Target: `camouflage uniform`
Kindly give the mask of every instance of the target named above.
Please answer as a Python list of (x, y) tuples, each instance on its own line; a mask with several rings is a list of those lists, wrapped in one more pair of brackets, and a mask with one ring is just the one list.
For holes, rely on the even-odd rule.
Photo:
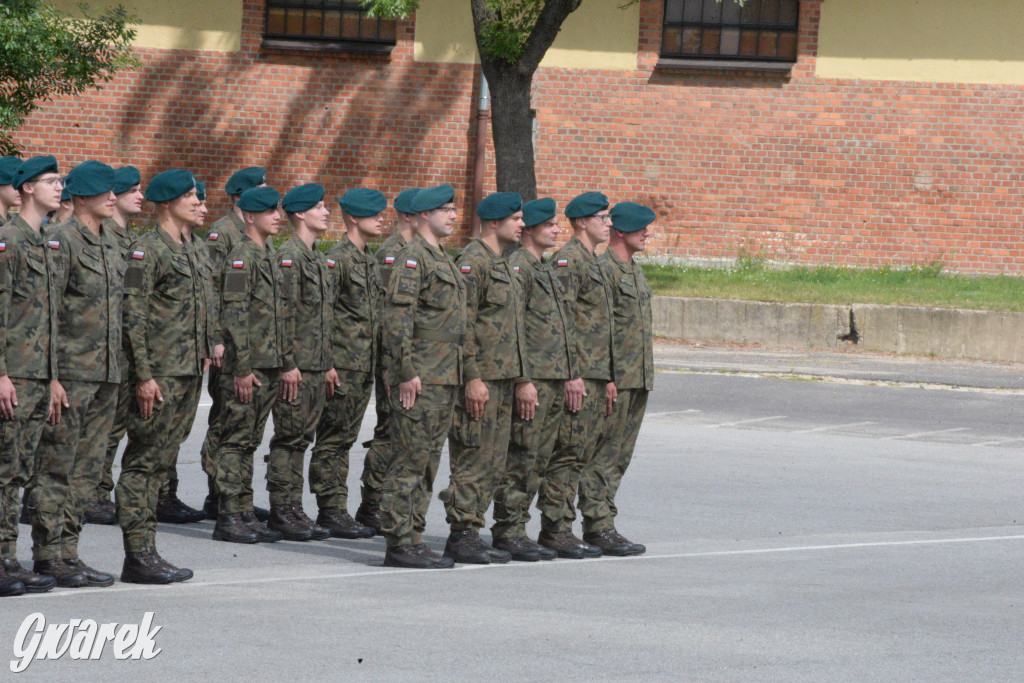
[[(215, 221), (207, 232), (205, 244), (207, 248), (212, 270), (213, 296), (219, 304), (222, 300), (225, 265), (228, 255), (244, 236), (244, 222), (233, 209), (229, 214)], [(221, 369), (211, 366), (209, 370), (208, 389), (212, 401), (208, 415), (208, 428), (201, 450), (201, 460), (203, 469), (212, 482), (215, 478), (215, 467), (214, 463), (218, 448), (219, 420), (222, 409), (220, 386)], [(213, 340), (214, 345), (223, 343), (220, 326), (214, 331)]]
[(577, 362), (573, 319), (569, 312), (561, 282), (555, 278), (550, 266), (540, 261), (528, 249), (518, 249), (509, 259), (523, 286), (527, 354), (530, 360), (530, 378), (538, 392), (538, 405), (533, 420), (523, 420), (514, 409), (507, 469), (495, 496), (493, 536), (498, 539), (525, 536), (530, 504), (539, 492), (538, 508), (541, 512), (542, 528), (551, 531), (568, 530), (575, 516), (574, 507), (585, 429), (577, 415), (570, 412), (565, 404), (565, 381), (580, 377)]
[[(283, 291), (291, 306), (284, 335), (284, 363), (300, 369), (302, 377), (296, 400), (288, 402), (279, 396), (273, 406), (274, 431), (267, 460), (267, 486), (272, 507), (302, 502), (304, 454), (312, 440), (325, 403), (324, 377), (331, 364), (332, 275), (338, 265), (314, 247), (310, 248), (297, 237), (293, 237), (275, 253), (283, 282)], [(312, 488), (313, 480), (311, 471), (310, 482)]]
[[(617, 510), (614, 499), (624, 473), (630, 462), (643, 418), (654, 377), (651, 291), (640, 266), (633, 262), (625, 262), (610, 250), (606, 250), (598, 260), (610, 286), (613, 305), (613, 370), (619, 396), (609, 419), (607, 434), (582, 473), (580, 507), (584, 517), (584, 534), (613, 529)], [(581, 495), (585, 489), (588, 496)]]
[(480, 420), (471, 419), (465, 407), (465, 390), (460, 391), (449, 439), (451, 474), (449, 487), (439, 493), (439, 497), (445, 504), (447, 520), (453, 531), (483, 527), (487, 509), (504, 473), (511, 425), (515, 380), (529, 375), (525, 346), (521, 286), (512, 268), (502, 256), (494, 253), (479, 238), (466, 245), (456, 264), (465, 283), (467, 331), (464, 355), (465, 359), (464, 382), (477, 378), (483, 379), (490, 395)]
[[(610, 290), (597, 258), (574, 236), (569, 242), (556, 252), (552, 260), (554, 271), (561, 283), (574, 321), (576, 348), (580, 376), (584, 379), (586, 393), (581, 410), (577, 415), (585, 431), (585, 439), (580, 466), (585, 473), (588, 464), (607, 433), (610, 421), (605, 414), (606, 386), (612, 379), (612, 307)], [(580, 474), (578, 505), (581, 511), (592, 509), (591, 499), (601, 494), (592, 488), (593, 482)]]
[[(338, 373), (341, 384), (327, 403), (316, 429), (316, 440), (310, 464), (310, 490), (317, 495), (318, 506), (322, 509), (333, 508), (347, 510), (349, 450), (357, 438), (373, 385), (373, 370), (378, 364), (382, 299), (379, 267), (375, 258), (368, 250), (360, 250), (345, 236), (328, 253), (328, 257), (337, 262), (331, 274), (334, 282), (333, 323), (333, 366)], [(364, 470), (371, 469), (370, 459), (372, 451), (368, 451)]]
[(77, 559), (83, 504), (93, 499), (101, 476), (107, 444), (116, 410), (120, 377), (119, 361), (122, 350), (122, 281), (126, 265), (115, 237), (101, 226), (99, 235), (95, 235), (74, 215), (47, 233), (47, 239), (59, 242), (62, 279), (60, 285), (61, 299), (58, 311), (58, 375), (67, 394), (70, 407), (64, 410), (59, 425), (45, 425), (39, 450), (35, 482), (28, 496), (33, 511), (34, 560)]
[[(96, 491), (96, 501), (109, 502), (114, 486), (112, 467), (122, 438), (126, 433), (129, 414), (135, 404), (134, 383), (130, 372), (126, 353), (122, 345), (119, 361), (121, 381), (118, 391), (118, 401), (112, 429), (108, 439), (101, 479)], [(120, 247), (122, 258), (126, 258), (133, 238), (128, 231), (111, 218), (102, 220), (103, 229), (110, 231)]]
[(15, 559), (20, 503), (18, 495), (20, 487), (26, 486), (33, 472), (37, 449), (48, 413), (50, 396), (49, 381), (57, 377), (57, 307), (60, 276), (57, 249), (20, 217), (15, 217), (0, 229), (0, 376), (7, 375), (14, 385), (18, 400), (12, 421), (0, 419), (0, 559)]
[[(253, 456), (262, 441), (266, 421), (279, 394), (280, 372), (294, 369), (294, 363), (285, 366), (285, 312), (288, 304), (282, 298), (283, 282), (271, 245), (264, 248), (245, 235), (225, 261), (221, 315), (225, 351), (220, 381), (221, 413), (214, 466), (219, 497), (219, 514), (225, 515), (251, 511), (253, 507)], [(247, 377), (251, 372), (263, 386), (253, 385), (251, 402), (242, 404), (234, 391), (234, 377)]]
[(134, 401), (128, 420), (128, 441), (116, 490), (118, 520), (123, 532), (126, 552), (142, 552), (155, 546), (157, 500), (160, 488), (177, 456), (179, 446), (191, 430), (200, 391), (204, 359), (210, 356), (206, 286), (211, 276), (207, 263), (191, 245), (177, 242), (162, 228), (157, 227), (132, 243), (125, 280), (124, 317), (124, 338), (135, 381), (141, 383), (152, 379), (158, 383), (163, 400), (154, 403), (152, 417), (143, 420)]
[[(361, 444), (368, 449), (361, 478), (362, 483), (361, 500), (364, 504), (380, 504), (384, 479), (387, 471), (391, 451), (390, 444), (389, 412), (390, 406), (386, 391), (384, 378), (385, 362), (383, 354), (378, 354), (376, 367), (374, 368), (375, 382), (374, 394), (375, 400), (376, 422), (372, 440)], [(382, 292), (387, 288), (395, 259), (398, 253), (406, 244), (401, 234), (396, 231), (386, 239), (377, 250), (375, 255), (378, 262)], [(383, 329), (381, 325), (380, 331), (381, 349), (383, 346)]]
[[(391, 458), (384, 484), (381, 508), (384, 519), (383, 532), (389, 547), (413, 544), (425, 528), (425, 519), (444, 441), (449, 431), (457, 392), (463, 377), (463, 342), (465, 335), (465, 296), (462, 282), (452, 261), (442, 249), (433, 246), (417, 234), (395, 257), (395, 266), (386, 293), (382, 318), (389, 365)], [(400, 404), (398, 384), (420, 377), (422, 392), (410, 410)]]

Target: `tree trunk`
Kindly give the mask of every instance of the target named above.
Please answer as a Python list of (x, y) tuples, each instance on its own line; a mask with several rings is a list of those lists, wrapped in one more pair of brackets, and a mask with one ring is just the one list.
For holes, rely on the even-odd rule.
[(525, 201), (535, 199), (537, 194), (532, 133), (531, 98), (532, 73), (525, 75), (518, 69), (506, 63), (491, 63), (485, 56), (483, 67), (491, 92), (492, 103), (491, 114), (495, 153), (496, 181), (498, 191), (519, 192)]

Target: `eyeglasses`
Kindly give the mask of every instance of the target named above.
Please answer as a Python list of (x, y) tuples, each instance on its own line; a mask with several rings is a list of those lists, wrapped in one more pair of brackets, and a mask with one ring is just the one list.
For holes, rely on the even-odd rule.
[(607, 214), (595, 214), (590, 217), (598, 220), (602, 222), (612, 222), (612, 218), (611, 218), (610, 214), (606, 213)]
[(34, 182), (47, 184), (55, 188), (64, 185), (64, 180), (59, 177), (51, 177), (49, 178), (41, 178), (34, 181)]
[(458, 210), (454, 207), (438, 207), (435, 211), (440, 211), (448, 213), (457, 213)]

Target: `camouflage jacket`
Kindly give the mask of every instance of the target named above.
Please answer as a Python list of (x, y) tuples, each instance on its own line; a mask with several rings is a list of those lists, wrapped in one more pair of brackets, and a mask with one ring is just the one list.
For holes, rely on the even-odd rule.
[(608, 249), (598, 259), (611, 288), (614, 321), (613, 332), (614, 381), (618, 389), (641, 389), (652, 390), (654, 376), (652, 314), (652, 292), (639, 265), (632, 261), (626, 262)]
[(57, 302), (59, 298), (59, 257), (41, 233), (31, 228), (19, 215), (0, 228), (0, 375), (29, 379), (53, 379), (57, 377)]
[(380, 267), (381, 282), (382, 287), (386, 289), (390, 279), (393, 264), (397, 255), (406, 244), (401, 234), (397, 230), (389, 236), (376, 251), (376, 258)]
[(59, 243), (57, 250), (61, 263), (60, 300), (58, 310), (58, 373), (61, 380), (120, 382), (119, 358), (122, 348), (122, 316), (123, 280), (126, 264), (121, 255), (121, 248), (113, 234), (101, 226), (99, 235), (95, 235), (75, 216), (46, 232), (47, 241)]
[(345, 236), (328, 251), (327, 257), (336, 262), (332, 270), (335, 287), (333, 336), (333, 360), (335, 368), (370, 373), (376, 365), (380, 351), (380, 324), (383, 301), (380, 268), (374, 255), (367, 251), (360, 250)]
[(503, 256), (493, 252), (481, 239), (477, 238), (468, 244), (455, 262), (465, 284), (467, 332), (464, 353), (464, 382), (478, 378), (490, 380), (522, 378), (530, 376), (526, 354), (521, 285), (512, 268)]
[[(104, 230), (108, 230), (120, 247), (122, 259), (127, 259), (128, 250), (134, 239), (126, 228), (122, 228), (113, 218), (102, 219), (101, 224)], [(129, 367), (127, 354), (127, 350), (123, 344), (119, 357), (119, 361), (120, 373), (123, 380), (127, 378)]]
[(580, 376), (586, 379), (612, 381), (612, 320), (610, 291), (596, 257), (574, 236), (569, 242), (555, 253), (552, 263), (555, 273), (562, 285), (574, 322), (575, 339)]
[(265, 249), (245, 235), (230, 253), (224, 265), (221, 323), (225, 349), (222, 372), (245, 378), (255, 368), (293, 370), (295, 364), (285, 365), (285, 330), (289, 327), (284, 318), (291, 303), (283, 300), (283, 285), (280, 270), (274, 258), (274, 252), (269, 243)]
[(386, 291), (383, 314), (384, 338), (391, 364), (387, 380), (392, 384), (408, 381), (418, 376), (423, 384), (456, 386), (462, 384), (462, 345), (466, 334), (465, 295), (462, 282), (451, 259), (442, 249), (434, 247), (417, 234), (396, 256), (394, 270)]
[(204, 239), (193, 233), (183, 245), (190, 251), (195, 254), (195, 258), (199, 261), (208, 276), (203, 288), (204, 306), (207, 313), (207, 341), (210, 353), (213, 353), (215, 346), (221, 343), (220, 306), (220, 294), (214, 291), (213, 277), (213, 265)]
[(175, 242), (164, 229), (157, 227), (137, 239), (130, 247), (129, 262), (124, 281), (124, 344), (128, 354), (134, 380), (139, 382), (158, 377), (203, 375), (203, 359), (212, 357), (212, 347), (209, 342), (208, 282), (211, 275), (207, 262), (188, 244)]
[(515, 251), (509, 259), (522, 284), (525, 314), (526, 347), (530, 368), (530, 377), (534, 379), (574, 379), (579, 377), (572, 317), (568, 312), (568, 307), (560, 281), (555, 278), (549, 265), (539, 261), (528, 249), (522, 248)]
[(245, 230), (244, 221), (232, 210), (229, 214), (215, 221), (207, 232), (205, 243), (208, 250), (213, 270), (213, 276), (214, 292), (218, 298), (223, 294), (223, 283), (224, 265), (228, 255), (232, 250), (242, 239)]
[(293, 235), (276, 253), (276, 260), (281, 272), (284, 296), (291, 308), (285, 319), (286, 323), (284, 334), (284, 364), (310, 371), (326, 371), (332, 368), (331, 330), (333, 286), (331, 280), (331, 271), (335, 269), (321, 251), (315, 248), (310, 248), (301, 240)]

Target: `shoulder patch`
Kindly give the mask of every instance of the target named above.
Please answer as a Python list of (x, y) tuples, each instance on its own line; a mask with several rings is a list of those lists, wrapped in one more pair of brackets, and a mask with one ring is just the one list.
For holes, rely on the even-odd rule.
[(386, 256), (384, 260), (385, 264), (389, 265), (394, 263), (396, 257), (392, 256)]
[(244, 273), (229, 273), (225, 279), (224, 284), (224, 291), (230, 293), (241, 293), (247, 291), (247, 275)]
[(132, 253), (132, 258), (140, 260), (144, 259), (145, 253), (144, 251), (138, 250), (134, 250)]
[(334, 268), (336, 265), (336, 260), (328, 258), (326, 261), (329, 268)]
[(513, 268), (514, 272), (519, 273), (520, 271), (520, 266), (513, 266)]
[(49, 240), (48, 243), (49, 248), (54, 249), (59, 249), (61, 243), (57, 240)]
[(6, 243), (4, 242), (0, 242), (0, 252), (5, 251), (6, 249)]
[(292, 260), (290, 259), (284, 259), (280, 262), (281, 267), (285, 267), (289, 268), (292, 267)]
[(236, 260), (232, 262), (232, 268), (237, 269), (245, 268), (244, 267), (244, 261), (242, 260)]
[(569, 262), (568, 259), (558, 259), (556, 262), (556, 266), (559, 267), (567, 267)]
[(462, 265), (460, 268), (460, 272), (466, 274), (471, 273), (471, 266), (469, 265)]
[(215, 233), (210, 233), (208, 236), (208, 240), (215, 241), (217, 241), (219, 237), (219, 233), (213, 232)]
[(418, 266), (418, 262), (416, 260), (408, 259), (405, 264), (407, 268), (415, 269)]
[(138, 288), (142, 286), (144, 278), (143, 270), (141, 266), (129, 268), (124, 278), (124, 287), (129, 288)]

